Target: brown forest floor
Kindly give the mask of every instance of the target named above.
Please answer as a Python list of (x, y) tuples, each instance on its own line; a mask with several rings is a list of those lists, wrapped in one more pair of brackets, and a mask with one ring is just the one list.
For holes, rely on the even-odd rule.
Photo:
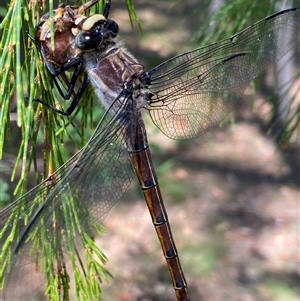
[[(264, 95), (258, 95), (254, 103), (247, 90), (242, 101), (237, 107), (234, 125), (226, 125), (222, 128), (215, 128), (205, 135), (193, 140), (180, 142), (168, 139), (147, 121), (149, 134), (162, 191), (181, 261), (189, 287), (192, 301), (299, 301), (299, 224), (300, 148), (299, 137), (281, 149), (266, 132), (270, 108), (262, 99)], [(107, 267), (115, 277), (110, 283), (103, 286), (103, 301), (171, 301), (175, 298), (166, 264), (145, 203), (134, 180), (129, 190), (104, 220), (107, 233), (97, 241), (109, 259)], [(134, 1), (146, 35), (141, 37), (136, 26), (133, 30), (129, 25), (127, 11), (123, 1), (113, 1), (112, 16), (120, 25), (120, 35), (129, 49), (141, 62), (150, 68), (170, 57), (192, 47), (185, 45), (194, 30), (200, 25), (196, 17), (186, 15), (184, 10), (192, 10), (193, 1), (173, 7), (173, 1), (140, 1)], [(164, 171), (163, 165), (168, 159), (171, 167)]]
[[(246, 91), (243, 101), (237, 107), (235, 125), (215, 129), (203, 136), (190, 141), (178, 142), (170, 140), (150, 126), (150, 140), (154, 146), (158, 145), (164, 150), (154, 152), (156, 165), (158, 169), (165, 160), (170, 160), (173, 164), (169, 170), (158, 175), (182, 264), (189, 285), (191, 300), (200, 301), (294, 301), (299, 300), (299, 239), (299, 205), (300, 165), (299, 142), (290, 144), (284, 149), (279, 149), (271, 137), (266, 135), (266, 125), (270, 108), (258, 95), (253, 107)], [(108, 234), (99, 240), (100, 245), (108, 256), (110, 261), (108, 266), (115, 278), (103, 291), (104, 300), (135, 301), (170, 301), (175, 299), (165, 261), (145, 204), (134, 182), (130, 190), (111, 211), (104, 223)], [(151, 1), (136, 1), (136, 6), (145, 31), (144, 38), (136, 36), (137, 28), (133, 30), (128, 26), (127, 15), (122, 3), (114, 5), (113, 16), (119, 23), (121, 30), (120, 35), (134, 55), (143, 62), (147, 62), (147, 57), (156, 56), (166, 57), (181, 52), (187, 48), (183, 45), (189, 38), (190, 24), (199, 25), (191, 22), (187, 16), (178, 16), (173, 12), (183, 10), (184, 4), (176, 8), (170, 8), (171, 1), (156, 3), (152, 6)], [(142, 40), (137, 47), (136, 40)]]

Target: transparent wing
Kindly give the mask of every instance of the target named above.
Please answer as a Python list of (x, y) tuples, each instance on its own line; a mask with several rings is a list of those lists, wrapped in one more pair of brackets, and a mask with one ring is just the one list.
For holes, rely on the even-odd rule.
[(148, 72), (151, 78), (150, 91), (152, 93), (150, 115), (153, 121), (162, 132), (171, 138), (178, 139), (191, 138), (203, 134), (224, 119), (232, 109), (236, 101), (252, 79), (271, 66), (300, 42), (300, 9), (290, 9), (273, 15), (258, 22), (230, 38), (193, 51), (186, 52), (165, 62)]
[(42, 258), (63, 249), (81, 233), (86, 232), (93, 226), (94, 221), (101, 219), (120, 198), (131, 182), (133, 175), (133, 171), (122, 132), (125, 120), (121, 118), (124, 107), (121, 107), (117, 113), (111, 116), (108, 112), (98, 126), (88, 144), (45, 181), (22, 197), (0, 213), (1, 228), (0, 239), (1, 244), (0, 273), (7, 274), (5, 278), (6, 284), (1, 300), (19, 300), (17, 296), (22, 296), (22, 290), (30, 287), (23, 287), (22, 283), (15, 283), (16, 279), (11, 275), (19, 275), (21, 268), (28, 271), (25, 276), (31, 278), (33, 288), (40, 276), (35, 276), (34, 271), (40, 269), (40, 262)]

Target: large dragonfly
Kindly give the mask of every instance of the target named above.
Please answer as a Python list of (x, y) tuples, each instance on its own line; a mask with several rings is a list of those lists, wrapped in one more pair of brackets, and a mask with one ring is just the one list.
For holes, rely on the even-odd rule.
[[(63, 97), (72, 100), (70, 106), (65, 111), (45, 103), (49, 108), (63, 115), (71, 115), (87, 87), (91, 85), (106, 111), (87, 145), (44, 181), (1, 212), (1, 241), (0, 274), (2, 283), (1, 301), (12, 300), (42, 300), (47, 297), (52, 300), (69, 300), (68, 283), (65, 276), (66, 257), (72, 258), (72, 252), (78, 252), (73, 243), (82, 237), (102, 219), (119, 200), (135, 175), (138, 179), (165, 257), (171, 276), (177, 300), (182, 301), (190, 300), (187, 284), (179, 259), (152, 160), (141, 111), (147, 111), (155, 125), (167, 136), (174, 139), (187, 139), (202, 135), (223, 120), (233, 108), (237, 100), (251, 80), (276, 63), (279, 59), (296, 46), (300, 39), (300, 9), (289, 9), (267, 17), (228, 39), (177, 56), (148, 71), (120, 44), (115, 41), (119, 27), (109, 16), (111, 1), (107, 0), (102, 14), (87, 15), (87, 11), (100, 0), (92, 0), (80, 6), (60, 5), (53, 13), (54, 30), (51, 31), (50, 14), (43, 15), (37, 27), (35, 41), (47, 67)], [(43, 277), (53, 277), (55, 285), (48, 282), (46, 296), (34, 296), (35, 291)], [(19, 283), (20, 269), (29, 283), (25, 286)], [(86, 300), (98, 300), (98, 296), (89, 296)], [(27, 289), (33, 293), (28, 297), (24, 296)], [(51, 36), (56, 48), (51, 48)], [(80, 284), (76, 283), (76, 290), (80, 290)], [(62, 89), (62, 85), (67, 87), (67, 91)]]

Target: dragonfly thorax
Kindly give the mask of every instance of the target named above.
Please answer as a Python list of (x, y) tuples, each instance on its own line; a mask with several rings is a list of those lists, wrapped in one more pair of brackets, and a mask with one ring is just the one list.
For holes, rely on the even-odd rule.
[(94, 51), (90, 52), (86, 52), (82, 55), (86, 71), (88, 75), (90, 82), (93, 86), (98, 97), (106, 108), (109, 108), (114, 101), (116, 102), (116, 106), (120, 106), (120, 103), (129, 98), (134, 102), (137, 110), (144, 108), (148, 108), (150, 99), (148, 88), (148, 83), (144, 82), (145, 68), (120, 44), (118, 44), (111, 40), (107, 45), (102, 44)]

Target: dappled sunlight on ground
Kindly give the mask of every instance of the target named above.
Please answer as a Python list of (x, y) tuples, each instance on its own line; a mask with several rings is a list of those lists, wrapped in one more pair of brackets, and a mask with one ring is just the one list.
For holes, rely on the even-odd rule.
[[(159, 180), (181, 261), (189, 286), (191, 299), (195, 301), (298, 301), (296, 288), (299, 284), (299, 271), (297, 265), (299, 253), (298, 233), (299, 223), (299, 148), (297, 142), (282, 149), (263, 131), (270, 119), (271, 106), (264, 101), (264, 95), (259, 95), (255, 101), (247, 89), (244, 98), (248, 100), (237, 109), (236, 122), (232, 125), (224, 124), (223, 128), (216, 128), (197, 139), (181, 142), (168, 139), (146, 118), (147, 130), (153, 153)], [(134, 301), (173, 301), (175, 298), (168, 270), (146, 206), (139, 191), (135, 180), (130, 189), (110, 212), (104, 223), (107, 230), (107, 235), (99, 240), (99, 245), (105, 252), (109, 258), (108, 268), (116, 278), (110, 284), (104, 286), (103, 300)], [(165, 9), (158, 9), (165, 3), (158, 3), (155, 11), (151, 2), (142, 2), (140, 15), (146, 34), (141, 39), (136, 30), (128, 29), (128, 24), (120, 34), (136, 57), (148, 66), (152, 67), (174, 54), (182, 52), (190, 36), (186, 31), (187, 27), (198, 26), (200, 21), (186, 16), (181, 12), (180, 23), (167, 3)], [(183, 8), (183, 4), (175, 9), (177, 13)]]
[[(292, 143), (286, 143), (283, 147), (277, 145), (273, 138), (267, 135), (264, 129), (270, 120), (270, 107), (261, 95), (252, 103), (249, 99), (248, 89), (237, 112), (235, 124), (224, 123), (223, 128), (216, 128), (199, 138), (182, 142), (169, 139), (151, 124), (150, 118), (146, 116), (146, 123), (157, 174), (182, 265), (193, 301), (297, 301), (297, 286), (299, 289), (299, 222), (300, 150), (299, 137), (292, 137)], [(166, 263), (147, 208), (135, 178), (129, 189), (109, 213), (103, 223), (108, 233), (97, 239), (97, 243), (109, 259), (107, 268), (114, 277), (109, 284), (103, 284), (103, 301), (175, 301), (175, 296)], [(146, 31), (151, 34), (140, 37), (138, 29), (130, 27), (124, 2), (117, 1), (112, 10), (112, 16), (120, 25), (120, 38), (143, 64), (154, 66), (174, 54), (186, 50), (192, 27), (197, 27), (194, 15), (191, 21), (180, 9), (190, 9), (182, 2), (178, 2), (177, 15), (170, 14), (173, 1), (155, 3), (159, 7), (154, 8), (151, 1), (136, 1), (138, 6), (146, 6), (138, 14)], [(185, 19), (179, 22), (177, 18), (180, 12)]]
[[(243, 122), (223, 129), (215, 129), (205, 136), (186, 144), (183, 151), (178, 148), (157, 156), (174, 160), (173, 168), (158, 176), (162, 183), (162, 189), (182, 264), (191, 292), (192, 300), (233, 300), (246, 301), (283, 300), (280, 296), (290, 296), (290, 300), (296, 300), (296, 295), (292, 288), (296, 286), (298, 244), (297, 242), (299, 186), (294, 183), (298, 180), (289, 177), (290, 168), (284, 159), (284, 153), (278, 150), (271, 138), (262, 134), (255, 125)], [(110, 213), (105, 222), (108, 234), (98, 242), (110, 259), (109, 268), (116, 278), (104, 291), (105, 300), (174, 300), (174, 294), (161, 250), (145, 204), (137, 192), (137, 187), (133, 184), (130, 190)], [(280, 295), (275, 288), (286, 290), (285, 295)]]

